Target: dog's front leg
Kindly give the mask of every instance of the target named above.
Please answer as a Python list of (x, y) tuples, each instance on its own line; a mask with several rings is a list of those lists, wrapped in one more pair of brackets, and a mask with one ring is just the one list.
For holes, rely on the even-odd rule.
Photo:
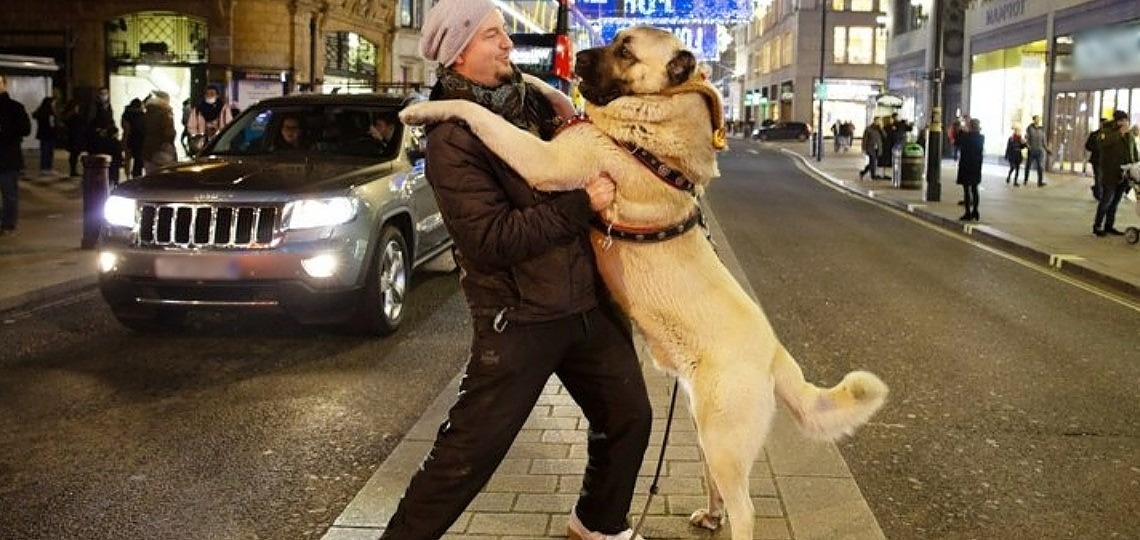
[(597, 145), (588, 139), (596, 129), (587, 125), (571, 127), (552, 141), (545, 141), (517, 127), (498, 115), (475, 103), (459, 99), (410, 104), (399, 115), (408, 124), (420, 124), (455, 119), (464, 121), (472, 131), (487, 147), (536, 188), (545, 191), (566, 191), (584, 187), (588, 178), (600, 172), (599, 160), (590, 155)]

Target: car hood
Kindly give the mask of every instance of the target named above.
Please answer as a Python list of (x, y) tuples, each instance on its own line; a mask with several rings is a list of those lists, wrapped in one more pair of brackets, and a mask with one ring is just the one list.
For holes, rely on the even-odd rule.
[(303, 158), (284, 159), (256, 158), (205, 158), (169, 166), (146, 176), (124, 182), (116, 189), (117, 193), (164, 191), (209, 191), (246, 192), (269, 191), (289, 193), (310, 192), (324, 192), (347, 188), (389, 174), (394, 168), (395, 162), (371, 163), (357, 159), (322, 156), (319, 161)]

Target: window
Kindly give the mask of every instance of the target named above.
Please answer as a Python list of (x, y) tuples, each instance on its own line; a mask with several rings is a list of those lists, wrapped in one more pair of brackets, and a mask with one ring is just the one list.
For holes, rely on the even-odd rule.
[(399, 0), (399, 10), (397, 16), (398, 25), (403, 28), (420, 28), (422, 24), (422, 18), (418, 4), (421, 0)]
[(887, 34), (887, 30), (884, 28), (875, 28), (875, 64), (880, 65), (886, 65)]
[(871, 64), (874, 58), (873, 54), (874, 46), (873, 29), (870, 27), (852, 27), (848, 29), (847, 52), (847, 62), (850, 64)]
[(845, 8), (845, 0), (832, 0), (830, 10), (833, 11), (843, 11)]
[(865, 12), (869, 12), (873, 10), (875, 2), (874, 0), (851, 0), (851, 11)]
[(836, 26), (834, 29), (834, 38), (832, 42), (833, 46), (833, 62), (837, 64), (842, 64), (847, 62), (847, 56), (846, 52), (847, 46), (847, 27)]

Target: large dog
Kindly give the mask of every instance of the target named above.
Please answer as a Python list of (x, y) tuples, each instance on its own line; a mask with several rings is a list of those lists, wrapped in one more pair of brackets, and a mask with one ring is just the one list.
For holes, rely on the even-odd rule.
[(677, 376), (687, 393), (703, 455), (709, 496), (708, 508), (693, 512), (691, 524), (717, 529), (726, 511), (732, 519), (732, 540), (751, 540), (755, 513), (749, 494), (748, 475), (770, 428), (778, 397), (791, 411), (803, 431), (816, 438), (835, 439), (851, 432), (869, 419), (885, 400), (888, 387), (870, 372), (851, 372), (835, 387), (823, 389), (806, 382), (801, 369), (778, 340), (765, 315), (724, 266), (698, 226), (700, 214), (696, 196), (719, 173), (715, 155), (724, 145), (720, 97), (697, 73), (697, 61), (670, 32), (648, 27), (635, 27), (620, 32), (609, 46), (579, 52), (576, 68), (590, 121), (569, 124), (552, 141), (544, 142), (470, 101), (439, 101), (410, 105), (400, 116), (413, 125), (460, 118), (492, 150), (539, 190), (579, 189), (591, 175), (607, 172), (617, 185), (614, 205), (601, 216), (603, 223), (591, 234), (599, 269), (608, 288), (645, 338), (656, 366)]

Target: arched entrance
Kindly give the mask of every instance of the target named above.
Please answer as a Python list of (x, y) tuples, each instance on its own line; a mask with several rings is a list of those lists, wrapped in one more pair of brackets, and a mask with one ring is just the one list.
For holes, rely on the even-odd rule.
[[(157, 11), (147, 11), (127, 14), (104, 22), (111, 102), (117, 116), (132, 99), (145, 100), (154, 90), (163, 90), (171, 96), (171, 104), (174, 109), (177, 140), (181, 141), (184, 132), (182, 106), (191, 102), (206, 86), (208, 27), (206, 19), (173, 12)], [(180, 160), (184, 155), (183, 145), (176, 144)]]

